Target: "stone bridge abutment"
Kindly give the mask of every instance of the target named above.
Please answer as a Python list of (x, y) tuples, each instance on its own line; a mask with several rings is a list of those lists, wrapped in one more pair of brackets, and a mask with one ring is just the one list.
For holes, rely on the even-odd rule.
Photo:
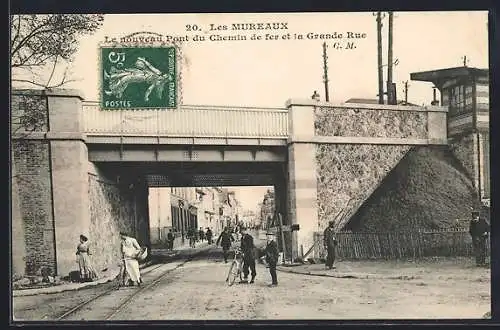
[[(12, 249), (13, 275), (33, 275), (45, 267), (50, 269), (53, 274), (64, 276), (77, 269), (75, 254), (80, 234), (88, 235), (94, 252), (94, 261), (98, 270), (108, 267), (112, 259), (115, 266), (119, 250), (118, 232), (122, 230), (143, 233), (147, 217), (147, 189), (135, 181), (132, 190), (116, 183), (116, 178), (101, 172), (96, 164), (89, 162), (82, 117), (82, 98), (77, 91), (67, 90), (41, 91), (13, 91), (11, 104), (12, 122), (12, 171), (11, 175), (12, 203)], [(137, 236), (147, 244), (147, 236)]]
[(446, 119), (447, 109), (443, 107), (428, 107), (358, 104), (343, 104), (339, 105), (311, 100), (290, 100), (287, 104), (289, 115), (288, 164), (289, 170), (289, 213), (290, 223), (300, 225), (300, 231), (294, 232), (293, 257), (297, 257), (301, 247), (306, 252), (313, 244), (313, 232), (323, 231), (330, 220), (334, 220), (336, 229), (340, 230), (380, 184), (387, 175), (399, 162), (410, 149), (416, 146), (437, 145), (447, 145)]
[[(165, 113), (165, 122), (157, 121), (155, 126), (148, 122), (136, 121), (145, 127), (155, 127), (153, 132), (132, 132), (125, 149), (114, 141), (124, 132), (110, 132), (110, 127), (101, 128), (103, 121), (95, 120), (99, 142), (90, 142), (86, 132), (93, 132), (82, 111), (82, 97), (75, 91), (55, 90), (50, 91), (14, 91), (12, 97), (12, 239), (14, 274), (31, 274), (46, 266), (62, 276), (76, 269), (75, 252), (79, 234), (88, 235), (94, 250), (93, 258), (98, 270), (114, 266), (119, 258), (119, 231), (124, 230), (136, 236), (141, 244), (149, 244), (148, 185), (146, 178), (139, 172), (120, 176), (112, 168), (141, 156), (146, 163), (182, 161), (187, 155), (176, 148), (187, 146), (174, 139), (195, 141), (194, 134), (204, 145), (191, 144), (188, 154), (206, 158), (207, 162), (222, 162), (229, 166), (236, 161), (250, 164), (258, 162), (278, 164), (284, 169), (274, 184), (278, 194), (277, 211), (284, 215), (284, 224), (299, 224), (300, 230), (287, 234), (293, 258), (313, 245), (313, 233), (324, 229), (329, 220), (335, 220), (337, 228), (342, 227), (413, 146), (447, 145), (446, 108), (428, 107), (352, 104), (338, 105), (310, 100), (289, 100), (285, 110), (239, 110), (207, 108), (184, 109), (175, 113)], [(179, 127), (175, 126), (177, 137), (166, 131), (158, 135), (159, 128), (166, 129), (172, 124), (166, 118), (181, 117), (193, 128), (202, 127), (201, 132), (179, 132)], [(207, 120), (213, 113), (217, 120), (228, 116), (233, 119), (214, 128), (225, 132), (226, 136), (220, 136), (218, 131), (206, 133), (202, 123), (196, 122), (197, 114)], [(89, 149), (92, 144), (94, 155), (94, 162), (89, 161)], [(264, 122), (269, 118), (264, 135), (259, 122)], [(231, 139), (237, 142), (239, 150), (231, 150)], [(115, 113), (102, 113), (106, 118), (115, 120)], [(155, 151), (148, 139), (158, 139)], [(245, 126), (243, 136), (235, 130), (241, 125)], [(101, 165), (111, 160), (104, 158), (113, 156), (111, 167)], [(158, 112), (152, 118), (159, 121), (163, 113)], [(99, 119), (100, 112), (95, 110), (92, 115)], [(132, 117), (141, 116), (140, 112), (134, 112)]]

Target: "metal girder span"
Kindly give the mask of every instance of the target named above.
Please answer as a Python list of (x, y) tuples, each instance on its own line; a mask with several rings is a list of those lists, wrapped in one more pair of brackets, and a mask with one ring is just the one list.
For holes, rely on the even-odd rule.
[(258, 150), (252, 149), (238, 150), (218, 148), (210, 149), (195, 149), (183, 148), (166, 150), (142, 149), (100, 149), (94, 148), (89, 150), (89, 160), (97, 162), (114, 162), (118, 161), (123, 162), (163, 162), (161, 161), (170, 162), (284, 162), (286, 159), (286, 149), (282, 150)]
[(148, 175), (146, 179), (149, 187), (187, 187), (191, 186), (195, 187), (210, 186), (261, 186), (274, 185), (275, 179), (271, 174), (255, 174), (247, 173), (245, 174), (206, 174), (184, 175), (169, 176), (161, 175)]

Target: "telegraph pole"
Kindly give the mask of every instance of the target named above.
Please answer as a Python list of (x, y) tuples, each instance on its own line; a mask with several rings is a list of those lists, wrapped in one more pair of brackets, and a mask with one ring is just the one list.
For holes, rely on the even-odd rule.
[(327, 46), (325, 41), (323, 44), (323, 70), (324, 72), (323, 79), (325, 90), (325, 98), (326, 102), (329, 102), (329, 95), (328, 82), (328, 78), (327, 55), (327, 54), (326, 50)]
[(466, 67), (467, 67), (467, 56), (465, 56), (467, 55), (463, 56), (463, 66)]
[(388, 104), (395, 104), (396, 98), (395, 92), (393, 89), (392, 81), (393, 69), (393, 13), (391, 10), (388, 14), (388, 56), (387, 79), (387, 88), (386, 86), (387, 94), (387, 98)]
[(378, 96), (379, 104), (384, 104), (384, 89), (383, 84), (382, 51), (382, 16), (381, 12), (377, 12), (376, 16), (377, 28), (377, 40), (378, 62)]
[(404, 82), (404, 89), (405, 101), (405, 105), (408, 104), (408, 87), (409, 89), (408, 81), (404, 81), (403, 84)]

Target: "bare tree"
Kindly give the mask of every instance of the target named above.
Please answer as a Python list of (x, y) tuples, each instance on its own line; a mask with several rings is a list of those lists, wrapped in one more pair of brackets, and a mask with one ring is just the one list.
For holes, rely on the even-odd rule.
[[(10, 15), (11, 40), (10, 46), (12, 77), (12, 82), (25, 83), (44, 88), (52, 88), (61, 86), (68, 82), (67, 73), (67, 67), (62, 77), (58, 82), (52, 83), (57, 66), (70, 62), (78, 47), (78, 37), (94, 33), (103, 24), (104, 16), (96, 14), (49, 14), (45, 15)], [(47, 76), (43, 78), (44, 72)]]

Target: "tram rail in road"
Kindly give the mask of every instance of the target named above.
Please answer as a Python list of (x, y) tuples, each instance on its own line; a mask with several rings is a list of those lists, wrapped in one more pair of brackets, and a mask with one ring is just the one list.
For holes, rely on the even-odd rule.
[[(83, 309), (102, 298), (103, 299), (110, 298), (109, 310), (103, 316), (103, 320), (111, 320), (125, 307), (139, 294), (153, 287), (170, 273), (183, 266), (205, 251), (205, 248), (190, 255), (184, 260), (176, 265), (172, 268), (168, 267), (169, 264), (160, 264), (143, 272), (142, 275), (150, 274), (154, 274), (154, 272), (159, 270), (160, 274), (154, 277), (154, 278), (151, 282), (144, 284), (139, 287), (134, 287), (126, 288), (123, 290), (117, 291), (117, 287), (115, 286), (71, 308), (56, 318), (57, 321), (73, 320), (77, 320), (78, 313), (85, 310)], [(117, 297), (116, 294), (111, 297), (110, 295), (112, 292), (116, 293), (120, 292), (124, 292)], [(164, 271), (160, 271), (162, 267), (168, 269)], [(118, 300), (118, 304), (112, 304)]]

